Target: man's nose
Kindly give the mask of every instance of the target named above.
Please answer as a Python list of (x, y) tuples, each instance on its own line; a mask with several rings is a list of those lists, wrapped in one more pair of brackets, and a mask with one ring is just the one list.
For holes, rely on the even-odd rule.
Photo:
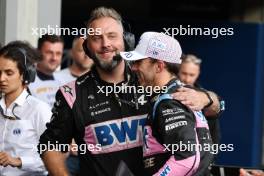
[(2, 82), (6, 80), (6, 78), (5, 74), (0, 74), (0, 82)]
[(53, 59), (56, 60), (60, 60), (60, 59), (62, 56), (60, 54), (56, 53), (53, 55)]
[(190, 76), (186, 76), (185, 80), (186, 84), (191, 84), (192, 82), (192, 78)]
[(49, 60), (54, 60), (56, 58), (56, 54), (52, 52), (49, 56)]
[(106, 48), (110, 46), (111, 44), (110, 40), (109, 40), (105, 35), (102, 40), (102, 43), (103, 47), (107, 47)]

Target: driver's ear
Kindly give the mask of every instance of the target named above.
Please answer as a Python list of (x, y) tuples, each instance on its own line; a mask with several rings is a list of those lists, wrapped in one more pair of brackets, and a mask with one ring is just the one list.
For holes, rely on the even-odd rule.
[(162, 72), (165, 66), (165, 63), (162, 61), (157, 60), (154, 64), (155, 64), (156, 69), (156, 73), (158, 73)]

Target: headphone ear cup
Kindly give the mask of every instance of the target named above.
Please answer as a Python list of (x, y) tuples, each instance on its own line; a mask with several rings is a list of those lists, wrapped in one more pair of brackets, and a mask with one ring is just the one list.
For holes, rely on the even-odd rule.
[(125, 31), (123, 35), (125, 47), (125, 51), (131, 51), (135, 49), (135, 35), (133, 33), (129, 32), (127, 32)]
[(29, 82), (34, 82), (36, 77), (36, 68), (32, 65), (28, 67), (28, 74)]
[(86, 55), (92, 59), (93, 59), (92, 55), (87, 47), (87, 39), (85, 39), (82, 45), (84, 51)]
[(30, 83), (28, 81), (28, 73), (26, 69), (23, 74), (23, 82), (26, 84)]
[(23, 75), (24, 83), (27, 84), (35, 81), (36, 74), (36, 70), (34, 66), (30, 65), (32, 66), (28, 66), (28, 67), (25, 71)]

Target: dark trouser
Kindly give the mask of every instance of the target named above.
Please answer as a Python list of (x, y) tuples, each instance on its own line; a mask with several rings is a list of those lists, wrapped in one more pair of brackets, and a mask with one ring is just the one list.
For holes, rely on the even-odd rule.
[(80, 165), (78, 156), (70, 155), (69, 156), (66, 160), (66, 165), (68, 169), (69, 173), (70, 171), (71, 176), (78, 176), (80, 169)]

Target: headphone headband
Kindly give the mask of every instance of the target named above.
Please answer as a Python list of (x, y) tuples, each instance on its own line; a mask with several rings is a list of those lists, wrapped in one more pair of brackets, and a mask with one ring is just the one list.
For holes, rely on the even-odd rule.
[(25, 69), (23, 75), (23, 80), (25, 84), (29, 84), (30, 82), (34, 82), (36, 74), (36, 70), (34, 66), (32, 65), (27, 65), (27, 59), (26, 50), (23, 48), (18, 48), (19, 51), (23, 54), (24, 60), (24, 67)]

